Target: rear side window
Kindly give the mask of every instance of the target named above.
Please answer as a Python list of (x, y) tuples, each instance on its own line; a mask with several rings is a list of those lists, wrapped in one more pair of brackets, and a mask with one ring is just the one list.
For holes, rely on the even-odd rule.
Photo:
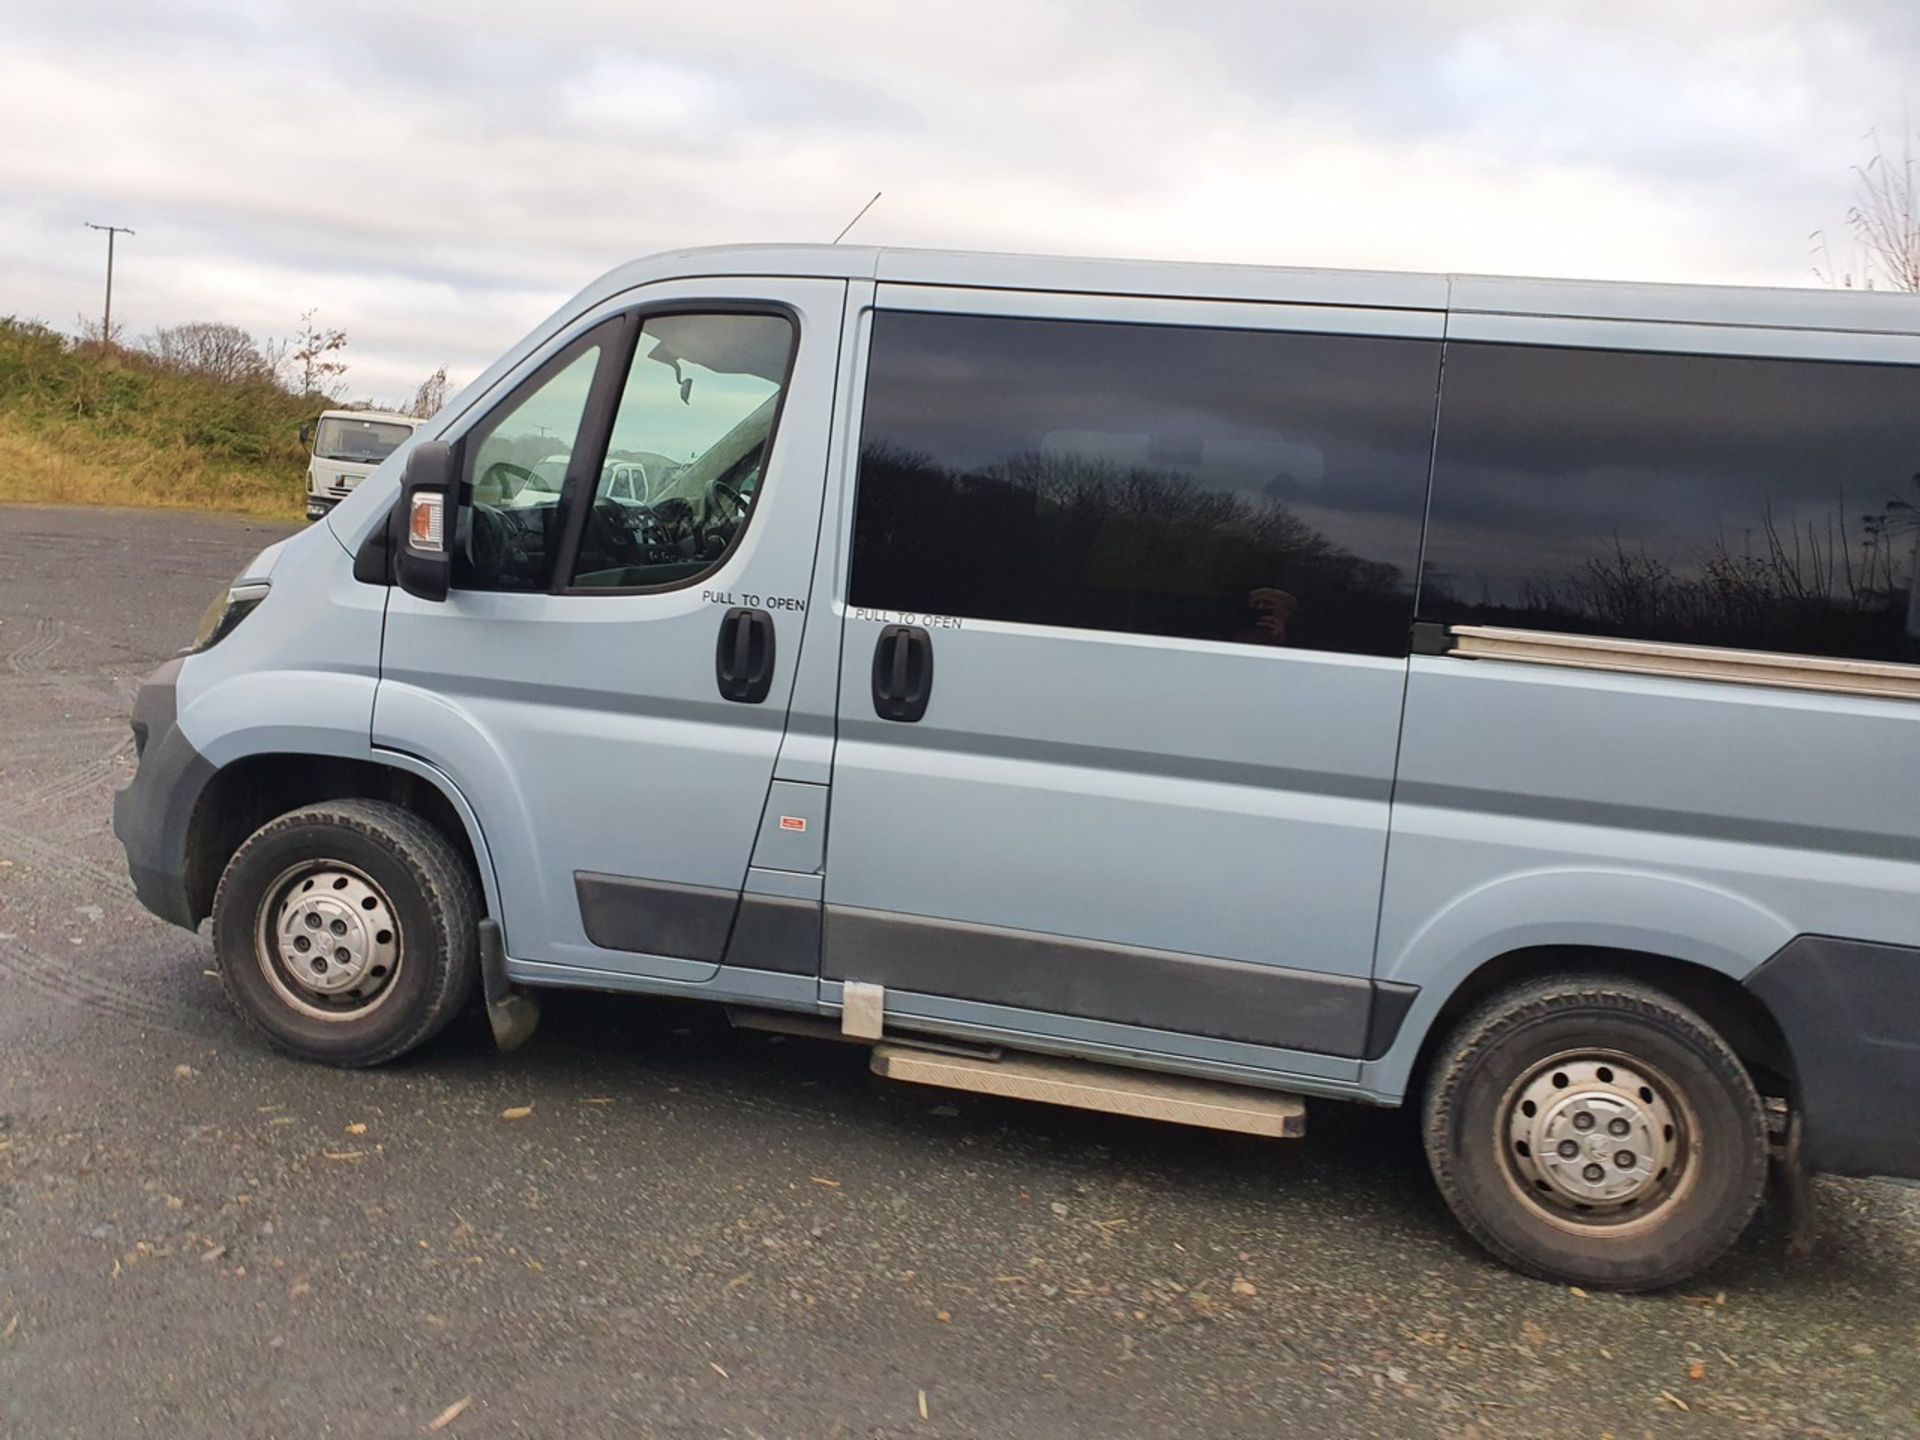
[(862, 438), (849, 600), (857, 606), (1162, 636), (1391, 655), (1406, 654), (1438, 379), (1439, 343), (1415, 340), (882, 311), (875, 317)]
[(1422, 618), (1837, 657), (1900, 661), (1920, 660), (1920, 601), (1914, 593), (1920, 517), (1920, 369), (1879, 365), (1556, 349), (1455, 342), (1449, 348), (1420, 611)]

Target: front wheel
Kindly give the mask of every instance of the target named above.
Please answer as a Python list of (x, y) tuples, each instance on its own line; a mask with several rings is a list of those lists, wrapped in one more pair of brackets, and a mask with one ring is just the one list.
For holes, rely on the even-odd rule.
[(1760, 1203), (1767, 1171), (1767, 1138), (1763, 1105), (1742, 1063), (1718, 1033), (1691, 1009), (1650, 986), (1605, 976), (1569, 976), (1535, 981), (1498, 995), (1460, 1022), (1435, 1059), (1425, 1105), (1425, 1139), (1430, 1165), (1447, 1203), (1470, 1234), (1504, 1263), (1543, 1278), (1624, 1291), (1670, 1286), (1712, 1263), (1740, 1237)]
[(461, 854), (441, 833), (399, 805), (374, 800), (340, 800), (302, 808), (272, 820), (243, 842), (223, 873), (213, 906), (213, 941), (222, 982), (240, 1013), (274, 1045), (293, 1054), (339, 1066), (371, 1066), (395, 1058), (436, 1035), (469, 998), (476, 980), (479, 903), (475, 881)]

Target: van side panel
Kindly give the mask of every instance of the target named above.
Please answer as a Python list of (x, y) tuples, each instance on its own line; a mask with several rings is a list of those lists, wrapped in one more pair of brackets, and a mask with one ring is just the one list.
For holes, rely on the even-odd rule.
[(863, 686), (881, 623), (857, 611), (847, 627), (842, 686), (858, 690), (844, 704), (835, 773), (828, 905), (963, 923), (983, 918), (1016, 931), (1145, 947), (1171, 955), (1300, 967), (1324, 974), (1365, 977), (1371, 965), (1371, 918), (1377, 892), (1402, 665), (1378, 658), (1253, 651), (980, 622), (937, 633), (937, 698), (924, 722), (908, 727), (875, 719)]
[[(1412, 662), (1392, 818), (1377, 975), (1423, 988), (1403, 1033), (1367, 1077), (1386, 1098), (1399, 1096), (1438, 1010), (1485, 961), (1531, 947), (1598, 947), (1691, 963), (1741, 982), (1804, 936), (1909, 947), (1920, 938), (1920, 814), (1911, 784), (1920, 710), (1902, 691), (1920, 673), (1919, 346), (1909, 315), (1877, 308), (1843, 324), (1808, 297), (1460, 280), (1453, 290), (1417, 610), (1422, 652)], [(1814, 971), (1800, 961), (1776, 967), (1774, 990), (1789, 994)], [(1814, 1057), (1775, 1003), (1800, 1078)]]
[(1798, 934), (1822, 934), (1901, 945), (1920, 937), (1920, 811), (1907, 778), (1920, 747), (1920, 708), (1906, 702), (1449, 658), (1419, 657), (1412, 662), (1380, 933), (1379, 978), (1419, 985), (1422, 991), (1392, 1051), (1366, 1069), (1367, 1087), (1390, 1097), (1402, 1094), (1425, 1032), (1448, 995), (1482, 963), (1513, 950), (1545, 944), (1609, 947), (1678, 958), (1743, 980)]

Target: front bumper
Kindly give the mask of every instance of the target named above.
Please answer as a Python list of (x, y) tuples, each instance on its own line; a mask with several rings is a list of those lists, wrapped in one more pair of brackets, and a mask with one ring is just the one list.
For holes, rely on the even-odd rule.
[(339, 499), (334, 497), (318, 496), (309, 493), (306, 502), (306, 518), (311, 521), (322, 519), (339, 503)]
[(1816, 1172), (1920, 1178), (1920, 948), (1802, 935), (1785, 946), (1748, 979), (1747, 986), (1780, 1024), (1792, 1054), (1806, 1163)]
[(129, 872), (139, 899), (150, 911), (171, 923), (193, 930), (198, 924), (190, 881), (189, 840), (195, 808), (215, 769), (185, 738), (177, 723), (176, 688), (183, 657), (166, 663), (151, 674), (138, 691), (131, 718), (139, 760), (134, 779), (114, 797), (113, 831), (126, 852)]

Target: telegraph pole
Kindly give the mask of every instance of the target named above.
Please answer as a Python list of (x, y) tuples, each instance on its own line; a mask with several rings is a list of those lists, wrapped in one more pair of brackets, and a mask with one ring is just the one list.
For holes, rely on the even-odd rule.
[(115, 238), (118, 233), (135, 234), (130, 227), (96, 224), (92, 222), (83, 222), (86, 228), (105, 232), (108, 236), (108, 241), (105, 303), (102, 332), (102, 345), (110, 349), (112, 345), (111, 316), (111, 302)]

